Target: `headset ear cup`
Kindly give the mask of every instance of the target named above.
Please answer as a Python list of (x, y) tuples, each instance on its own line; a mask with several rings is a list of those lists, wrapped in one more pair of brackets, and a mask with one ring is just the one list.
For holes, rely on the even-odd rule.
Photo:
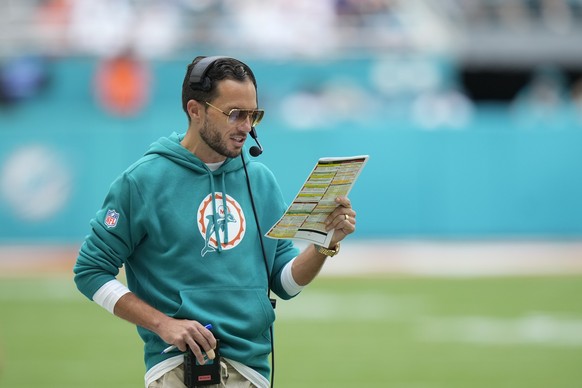
[(203, 57), (198, 63), (196, 63), (190, 71), (189, 81), (189, 85), (192, 90), (202, 90), (206, 92), (210, 91), (212, 86), (212, 82), (210, 78), (206, 76), (207, 70), (211, 67), (213, 63), (220, 59), (226, 59), (231, 57), (217, 56)]
[(205, 77), (201, 85), (202, 90), (206, 92), (210, 91), (212, 85), (212, 81), (211, 81), (210, 77)]

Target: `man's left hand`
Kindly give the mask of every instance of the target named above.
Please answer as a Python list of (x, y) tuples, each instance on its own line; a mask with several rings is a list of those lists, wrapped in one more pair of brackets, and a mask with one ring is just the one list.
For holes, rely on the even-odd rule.
[(335, 200), (338, 205), (330, 215), (326, 218), (326, 230), (329, 231), (335, 228), (335, 230), (331, 244), (332, 247), (338, 242), (344, 239), (348, 235), (354, 232), (356, 228), (356, 213), (351, 206), (350, 198), (344, 197), (339, 197)]

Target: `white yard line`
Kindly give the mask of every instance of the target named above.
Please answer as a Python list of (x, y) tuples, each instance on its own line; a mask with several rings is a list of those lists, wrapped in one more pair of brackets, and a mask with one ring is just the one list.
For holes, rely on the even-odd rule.
[(424, 318), (420, 323), (418, 333), (420, 338), (427, 341), (440, 342), (451, 342), (468, 343), (478, 345), (523, 345), (528, 344), (535, 345), (577, 347), (582, 347), (582, 317), (555, 316), (548, 313), (539, 313), (515, 318), (502, 318), (482, 316), (428, 317)]
[(515, 346), (528, 345), (562, 347), (582, 347), (582, 315), (578, 312), (563, 312), (558, 314), (546, 311), (533, 311), (513, 317), (501, 317), (481, 315), (464, 315), (438, 316), (431, 312), (429, 301), (424, 299), (422, 295), (390, 296), (381, 296), (369, 293), (361, 293), (354, 289), (354, 293), (347, 295), (316, 291), (306, 291), (298, 298), (302, 300), (279, 303), (276, 319), (281, 322), (319, 322), (340, 321), (360, 325), (372, 322), (381, 322), (405, 325), (412, 330), (411, 335), (423, 342), (459, 343), (481, 346), (491, 346), (508, 345)]

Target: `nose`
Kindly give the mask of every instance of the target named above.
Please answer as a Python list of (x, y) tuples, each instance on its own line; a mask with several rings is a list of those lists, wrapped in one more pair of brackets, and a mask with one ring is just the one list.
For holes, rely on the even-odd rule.
[(243, 121), (240, 123), (239, 128), (243, 129), (244, 131), (248, 133), (249, 132), (252, 130), (252, 121), (251, 123), (252, 118), (251, 115), (247, 114)]

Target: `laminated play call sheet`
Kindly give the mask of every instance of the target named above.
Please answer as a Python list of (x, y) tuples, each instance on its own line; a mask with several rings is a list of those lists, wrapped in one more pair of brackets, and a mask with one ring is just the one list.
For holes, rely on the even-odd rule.
[(347, 196), (369, 157), (368, 155), (348, 157), (327, 157), (319, 159), (303, 186), (291, 204), (281, 218), (271, 228), (266, 234), (267, 237), (278, 239), (296, 239), (305, 240), (329, 248), (334, 230), (326, 231), (325, 226), (326, 217), (338, 206), (334, 199), (339, 196)]

